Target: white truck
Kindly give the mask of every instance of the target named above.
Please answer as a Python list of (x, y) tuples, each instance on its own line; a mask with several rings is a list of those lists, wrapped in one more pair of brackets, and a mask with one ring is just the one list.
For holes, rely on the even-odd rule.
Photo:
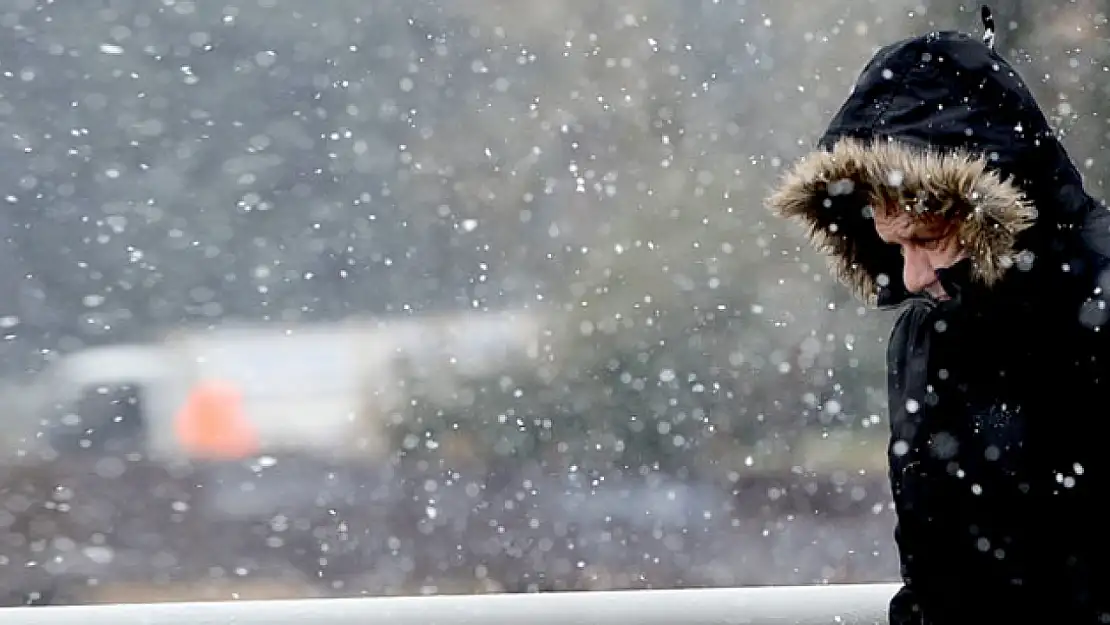
[[(1, 452), (9, 461), (84, 449), (95, 452), (106, 438), (128, 439), (151, 461), (174, 461), (224, 449), (202, 449), (225, 438), (226, 448), (262, 453), (318, 453), (337, 460), (379, 459), (386, 450), (386, 428), (411, 402), (424, 402), (445, 408), (468, 401), (462, 385), (467, 379), (513, 372), (522, 366), (534, 366), (547, 331), (541, 317), (529, 311), (491, 313), (478, 311), (382, 320), (355, 319), (338, 323), (233, 325), (211, 330), (188, 330), (171, 333), (162, 342), (95, 347), (63, 356), (28, 384), (12, 385), (0, 394), (9, 414)], [(197, 410), (210, 412), (191, 426), (182, 422)]]

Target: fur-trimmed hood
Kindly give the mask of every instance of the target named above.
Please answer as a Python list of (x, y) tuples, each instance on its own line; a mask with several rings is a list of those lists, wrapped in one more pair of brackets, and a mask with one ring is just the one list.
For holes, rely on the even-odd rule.
[(893, 306), (905, 296), (901, 250), (882, 241), (875, 230), (870, 207), (899, 205), (908, 211), (945, 217), (955, 225), (968, 262), (960, 262), (960, 276), (981, 287), (996, 287), (1020, 256), (1038, 262), (1034, 274), (1050, 265), (1076, 267), (1061, 238), (1093, 211), (1094, 202), (1082, 189), (1081, 177), (1056, 137), (1030, 91), (1010, 64), (982, 42), (961, 33), (939, 32), (903, 40), (881, 49), (864, 68), (852, 91), (817, 144), (819, 148), (791, 167), (767, 202), (775, 214), (801, 222), (816, 248), (828, 255), (835, 275), (867, 303)]
[(1037, 212), (1019, 187), (989, 168), (987, 159), (962, 153), (945, 154), (921, 150), (891, 140), (869, 143), (847, 137), (836, 142), (830, 151), (819, 150), (802, 159), (786, 176), (768, 202), (774, 213), (801, 223), (817, 249), (828, 255), (833, 273), (859, 297), (874, 305), (879, 288), (901, 278), (901, 258), (878, 249), (887, 245), (878, 238), (871, 216), (873, 207), (897, 205), (919, 215), (939, 215), (955, 223), (961, 245), (971, 262), (973, 278), (991, 287), (1015, 261), (1017, 235), (1033, 224)]

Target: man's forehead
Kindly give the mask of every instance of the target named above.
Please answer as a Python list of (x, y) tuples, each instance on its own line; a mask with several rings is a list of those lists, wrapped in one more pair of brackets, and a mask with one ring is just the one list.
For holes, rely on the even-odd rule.
[(912, 210), (900, 209), (875, 211), (875, 218), (877, 227), (902, 234), (911, 234), (918, 236), (941, 235), (950, 229), (952, 224), (945, 218), (935, 215), (917, 213)]

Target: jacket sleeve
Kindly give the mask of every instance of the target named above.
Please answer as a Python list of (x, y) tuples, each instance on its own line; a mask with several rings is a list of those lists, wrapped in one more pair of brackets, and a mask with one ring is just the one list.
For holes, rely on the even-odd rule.
[(914, 504), (916, 482), (920, 471), (919, 456), (922, 438), (927, 434), (920, 428), (922, 415), (906, 406), (922, 394), (928, 383), (922, 374), (929, 357), (928, 307), (910, 304), (901, 310), (891, 334), (887, 361), (890, 438), (888, 446), (888, 473), (896, 517), (894, 537), (899, 559), (902, 587), (889, 602), (889, 621), (891, 625), (921, 625), (925, 624), (921, 602), (921, 552), (925, 547), (915, 525)]
[[(921, 607), (918, 600), (920, 594), (915, 583), (915, 574), (918, 568), (915, 561), (915, 546), (920, 544), (913, 539), (912, 522), (907, 519), (902, 488), (902, 477), (900, 469), (903, 463), (891, 462), (890, 478), (897, 519), (894, 531), (895, 544), (898, 553), (902, 586), (892, 598), (889, 605), (889, 625), (923, 625), (924, 621)], [(892, 445), (899, 443), (892, 439)]]

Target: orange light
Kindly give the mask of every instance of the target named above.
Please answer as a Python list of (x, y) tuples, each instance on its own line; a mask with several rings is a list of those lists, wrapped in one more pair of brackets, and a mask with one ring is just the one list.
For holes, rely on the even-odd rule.
[(245, 415), (242, 406), (242, 393), (233, 384), (217, 381), (203, 381), (195, 387), (178, 413), (175, 422), (175, 431), (179, 442), (190, 457), (208, 459), (240, 459), (254, 455), (260, 451), (257, 432)]

